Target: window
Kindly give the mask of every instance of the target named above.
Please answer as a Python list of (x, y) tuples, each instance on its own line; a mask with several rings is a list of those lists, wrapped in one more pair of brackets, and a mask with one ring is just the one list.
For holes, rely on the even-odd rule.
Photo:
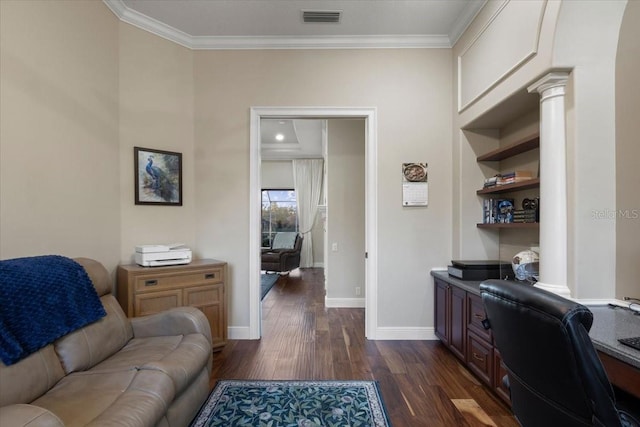
[(281, 189), (277, 190), (271, 189), (262, 189), (262, 247), (271, 247), (271, 243), (276, 232), (285, 231), (299, 231), (298, 226), (296, 192), (292, 189)]

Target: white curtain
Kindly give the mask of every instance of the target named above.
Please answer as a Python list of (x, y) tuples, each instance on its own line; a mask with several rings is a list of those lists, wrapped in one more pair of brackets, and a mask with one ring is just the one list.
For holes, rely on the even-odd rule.
[(300, 234), (303, 236), (300, 267), (313, 267), (312, 238), (312, 230), (317, 212), (321, 194), (323, 177), (323, 159), (293, 159), (294, 187), (297, 199), (297, 208)]

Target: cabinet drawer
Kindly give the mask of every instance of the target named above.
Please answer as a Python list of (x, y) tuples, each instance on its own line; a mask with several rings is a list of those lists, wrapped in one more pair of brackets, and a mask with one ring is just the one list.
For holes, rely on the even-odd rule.
[(177, 289), (144, 294), (136, 295), (135, 299), (134, 316), (142, 316), (156, 313), (176, 307), (182, 306), (182, 290)]
[(187, 272), (178, 274), (174, 273), (160, 273), (157, 275), (149, 275), (139, 276), (135, 278), (135, 292), (155, 291), (157, 289), (177, 287), (198, 284), (220, 283), (224, 280), (222, 269), (217, 268), (213, 269), (194, 272)]
[(468, 312), (467, 321), (467, 327), (470, 329), (487, 342), (491, 342), (492, 338), (491, 330), (484, 329), (482, 322), (486, 317), (486, 315), (481, 297), (475, 294), (467, 293), (467, 308)]
[(467, 363), (469, 368), (482, 380), (487, 384), (491, 385), (493, 374), (493, 349), (491, 345), (471, 331), (468, 331), (467, 342)]

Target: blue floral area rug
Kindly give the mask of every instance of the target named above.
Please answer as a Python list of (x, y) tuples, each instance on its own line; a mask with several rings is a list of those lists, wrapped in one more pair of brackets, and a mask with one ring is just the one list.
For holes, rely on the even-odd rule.
[(376, 381), (252, 381), (220, 380), (192, 423), (192, 427), (226, 426), (289, 427), (391, 427)]

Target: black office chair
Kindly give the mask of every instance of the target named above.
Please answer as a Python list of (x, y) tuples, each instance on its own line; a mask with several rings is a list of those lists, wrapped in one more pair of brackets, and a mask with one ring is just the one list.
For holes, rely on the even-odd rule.
[(614, 392), (588, 334), (594, 317), (587, 307), (554, 294), (528, 285), (490, 279), (479, 286), (487, 316), (488, 326), (492, 329), (495, 342), (507, 371), (513, 413), (523, 427), (549, 427), (598, 426), (611, 427), (640, 426), (639, 422), (629, 414), (616, 408)]

